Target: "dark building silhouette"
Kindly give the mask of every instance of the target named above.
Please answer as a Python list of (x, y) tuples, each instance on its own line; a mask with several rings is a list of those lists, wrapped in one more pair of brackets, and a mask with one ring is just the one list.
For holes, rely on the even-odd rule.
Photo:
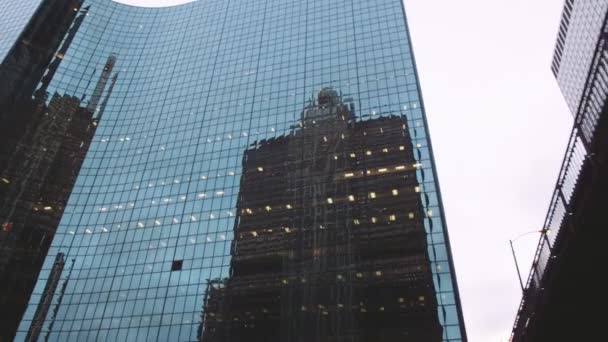
[(436, 297), (432, 279), (418, 183), (416, 179), (416, 163), (404, 116), (391, 116), (363, 121), (356, 120), (350, 107), (330, 88), (319, 92), (318, 99), (303, 111), (300, 125), (294, 127), (290, 135), (256, 142), (245, 152), (237, 206), (238, 212), (231, 252), (232, 257), (230, 278), (209, 280), (200, 336), (202, 342), (236, 341), (442, 341), (442, 328), (438, 321)]
[[(25, 310), (44, 260), (101, 115), (99, 110), (95, 115), (81, 99), (70, 95), (47, 92), (48, 83), (61, 63), (63, 56), (87, 13), (87, 8), (80, 9), (81, 1), (47, 1), (42, 3), (36, 14), (0, 67), (1, 86), (0, 97), (0, 280), (0, 341), (10, 341)], [(105, 85), (110, 71), (102, 73), (99, 83)], [(99, 86), (95, 93), (100, 99), (105, 87)], [(116, 80), (116, 75), (106, 96), (110, 97), (111, 89)], [(107, 63), (114, 62), (116, 58), (110, 55)], [(48, 284), (53, 291), (57, 284)], [(39, 312), (46, 314), (48, 308)]]
[(552, 69), (566, 101), (574, 117), (574, 123), (567, 149), (545, 221), (542, 229), (544, 233), (539, 242), (512, 333), (512, 341), (598, 341), (605, 340), (604, 315), (597, 312), (608, 302), (608, 297), (602, 289), (602, 270), (606, 257), (605, 250), (608, 240), (606, 212), (608, 197), (608, 1), (582, 1), (566, 0), (556, 45)]

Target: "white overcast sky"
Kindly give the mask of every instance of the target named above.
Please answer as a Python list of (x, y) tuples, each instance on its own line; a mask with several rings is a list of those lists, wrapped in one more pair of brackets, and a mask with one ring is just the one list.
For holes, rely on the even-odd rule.
[[(520, 291), (508, 240), (524, 232), (541, 228), (565, 149), (572, 120), (550, 71), (550, 64), (563, 2), (558, 0), (405, 0), (406, 7), (430, 128), (458, 277), (468, 335), (471, 342), (507, 341), (520, 299)], [(533, 234), (516, 240), (515, 247), (525, 279), (538, 238)], [(119, 0), (134, 5), (160, 6), (184, 3), (192, 0)]]

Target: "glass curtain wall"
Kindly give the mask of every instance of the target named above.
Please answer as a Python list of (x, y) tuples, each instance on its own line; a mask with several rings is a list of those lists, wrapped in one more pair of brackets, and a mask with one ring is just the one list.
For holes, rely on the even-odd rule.
[(134, 8), (107, 0), (86, 0), (75, 9), (71, 35), (67, 33), (34, 92), (46, 106), (65, 111), (67, 101), (77, 117), (86, 117), (94, 128), (87, 151), (15, 340), (84, 341), (88, 340), (189, 341), (466, 341), (465, 333), (424, 113), (403, 7), (400, 0), (297, 1), (293, 0), (203, 0), (167, 8)]

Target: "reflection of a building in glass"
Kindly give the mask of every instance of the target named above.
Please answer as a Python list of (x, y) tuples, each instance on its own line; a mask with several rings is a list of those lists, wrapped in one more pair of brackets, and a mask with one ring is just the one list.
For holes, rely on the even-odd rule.
[(356, 122), (352, 111), (333, 90), (323, 89), (317, 101), (304, 110), (301, 122), (289, 135), (256, 142), (244, 155), (234, 239), (231, 251), (231, 277), (209, 281), (199, 335), (200, 341), (442, 341), (442, 328), (438, 320), (436, 299), (429, 259), (413, 149), (404, 117), (393, 116)]
[[(58, 224), (108, 98), (116, 81), (116, 74), (109, 82), (108, 78), (116, 58), (109, 56), (88, 106), (82, 99), (71, 95), (48, 91), (50, 81), (56, 73), (71, 42), (88, 12), (88, 8), (80, 8), (82, 0), (43, 1), (36, 17), (28, 26), (17, 43), (0, 66), (0, 76), (3, 80), (0, 92), (0, 277), (0, 341), (12, 339), (25, 309)], [(42, 298), (36, 315), (44, 318), (51, 305), (50, 299)], [(52, 270), (60, 273), (49, 277), (58, 280), (63, 267), (56, 267)], [(57, 284), (46, 284), (51, 294)], [(99, 103), (105, 88), (106, 94), (103, 102)], [(31, 336), (35, 340), (39, 331)], [(89, 109), (94, 102), (95, 108)]]

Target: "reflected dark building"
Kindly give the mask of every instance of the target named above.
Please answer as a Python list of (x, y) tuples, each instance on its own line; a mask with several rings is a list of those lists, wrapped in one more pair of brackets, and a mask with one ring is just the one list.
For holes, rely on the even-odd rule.
[(606, 292), (595, 286), (604, 263), (606, 244), (608, 240), (606, 210), (608, 197), (608, 1), (589, 1), (565, 0), (564, 7), (551, 68), (568, 106), (574, 117), (574, 122), (565, 155), (542, 229), (543, 234), (538, 244), (512, 332), (512, 342), (576, 341), (593, 341), (605, 339), (604, 314), (596, 314), (608, 300)]
[(323, 89), (316, 100), (303, 112), (300, 123), (287, 135), (256, 142), (245, 152), (237, 206), (238, 214), (231, 251), (231, 277), (209, 281), (200, 341), (442, 341), (442, 328), (438, 321), (436, 297), (428, 255), (419, 184), (416, 178), (416, 163), (405, 117), (397, 115), (357, 122), (351, 107), (344, 103), (334, 90)]
[(37, 11), (35, 19), (30, 22), (0, 67), (0, 174), (0, 308), (0, 341), (9, 341), (13, 337), (26, 306), (69, 197), (99, 120), (100, 116), (83, 103), (83, 99), (65, 94), (47, 92), (48, 83), (52, 78), (72, 40), (86, 15), (87, 9), (80, 9), (81, 0), (44, 1)]

